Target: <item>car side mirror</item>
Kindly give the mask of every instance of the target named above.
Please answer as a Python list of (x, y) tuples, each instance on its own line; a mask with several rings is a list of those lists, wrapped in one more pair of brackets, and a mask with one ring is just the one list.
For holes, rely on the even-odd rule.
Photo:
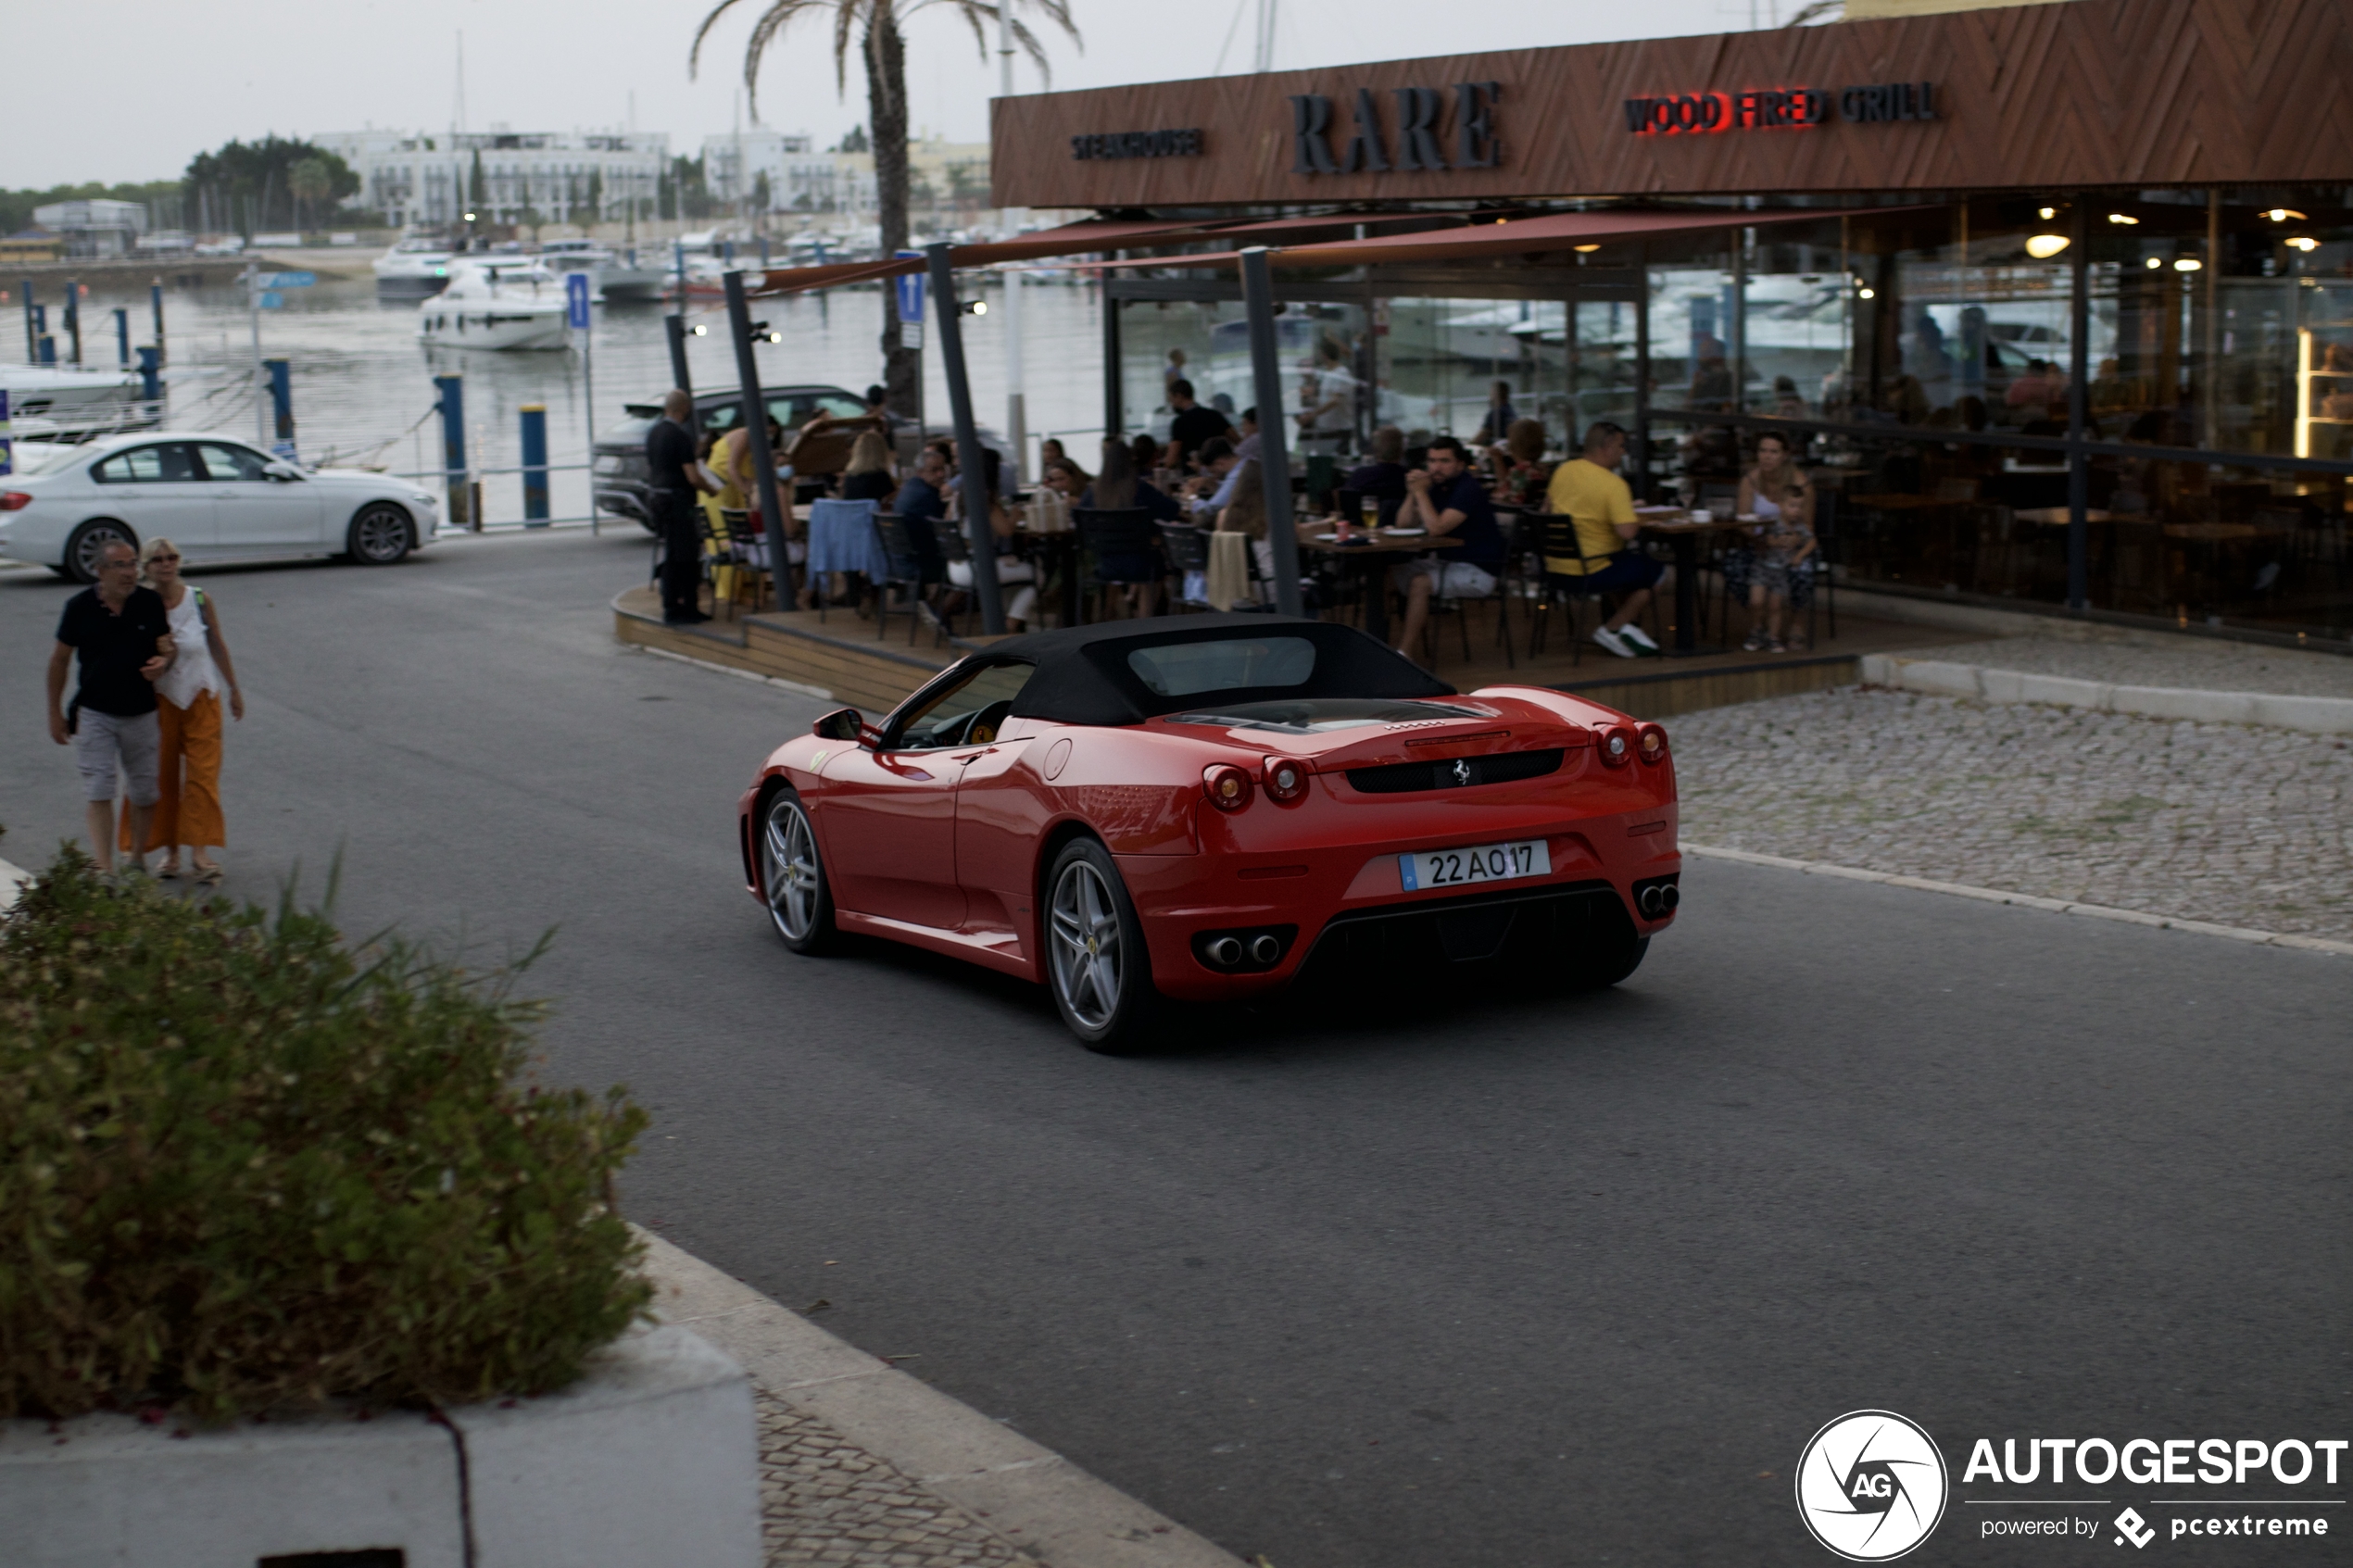
[(263, 471), (266, 477), (273, 482), (285, 483), (300, 481), (304, 476), (298, 467), (281, 461), (274, 461), (266, 465)]
[(846, 708), (824, 714), (812, 723), (812, 732), (817, 738), (860, 743), (869, 732), (858, 709)]

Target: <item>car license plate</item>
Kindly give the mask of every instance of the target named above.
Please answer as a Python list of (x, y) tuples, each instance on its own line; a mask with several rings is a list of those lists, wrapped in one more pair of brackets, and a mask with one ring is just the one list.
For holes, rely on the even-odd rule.
[(1551, 871), (1547, 843), (1538, 840), (1411, 853), (1398, 856), (1402, 884), (1405, 891), (1463, 886), (1548, 875)]

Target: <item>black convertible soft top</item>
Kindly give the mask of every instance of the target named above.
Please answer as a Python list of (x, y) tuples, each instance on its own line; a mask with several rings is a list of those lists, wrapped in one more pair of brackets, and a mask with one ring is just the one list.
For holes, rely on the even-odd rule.
[[(1205, 614), (1097, 623), (1002, 639), (975, 656), (987, 662), (1031, 662), (1037, 670), (1012, 704), (1012, 715), (1075, 724), (1113, 726), (1135, 723), (1156, 715), (1200, 709), (1208, 699), (1227, 703), (1307, 697), (1409, 698), (1453, 696), (1455, 691), (1361, 631), (1337, 623), (1262, 614)], [(1312, 665), (1292, 684), (1157, 690), (1129, 656), (1151, 650), (1210, 643), (1279, 645), (1283, 656), (1271, 661), (1288, 674), (1302, 663), (1300, 641), (1313, 648)]]

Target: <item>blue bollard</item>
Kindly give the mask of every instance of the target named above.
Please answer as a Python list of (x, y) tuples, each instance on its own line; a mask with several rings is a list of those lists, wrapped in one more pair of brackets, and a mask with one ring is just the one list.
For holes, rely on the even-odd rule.
[(70, 345), (70, 363), (79, 367), (82, 362), (80, 301), (82, 290), (78, 282), (69, 279), (65, 284), (65, 307), (62, 318), (62, 326)]
[(264, 361), (274, 414), (273, 455), (291, 461), (296, 458), (295, 420), (291, 404), (290, 373), (289, 361), (284, 358), (271, 358)]
[(7, 389), (0, 386), (0, 478), (13, 473), (13, 449), (12, 428)]
[(139, 372), (142, 380), (141, 396), (144, 402), (150, 405), (157, 418), (161, 418), (162, 384), (160, 375), (161, 355), (158, 347), (142, 346), (137, 349)]
[(39, 356), (38, 342), (43, 326), (43, 307), (36, 304), (34, 287), (31, 279), (23, 281), (22, 288), (28, 362), (38, 362)]
[(163, 362), (165, 345), (165, 320), (163, 300), (163, 285), (157, 282), (150, 285), (150, 299), (155, 342), (158, 366)]
[(445, 456), (444, 468), (447, 489), (446, 521), (454, 527), (477, 526), (468, 503), (468, 477), (461, 374), (435, 375), (434, 380), (442, 419)]
[(762, 270), (769, 270), (771, 263), (771, 246), (769, 237), (763, 233), (759, 238), (761, 263)]
[(543, 404), (527, 404), (520, 407), (521, 423), (523, 508), (526, 527), (547, 527), (550, 523), (546, 413)]
[(130, 367), (132, 360), (128, 310), (124, 308), (116, 308), (113, 312), (118, 340), (119, 365), (126, 370)]
[(44, 333), (38, 340), (38, 362), (44, 365), (55, 365), (57, 361), (56, 337), (52, 334)]

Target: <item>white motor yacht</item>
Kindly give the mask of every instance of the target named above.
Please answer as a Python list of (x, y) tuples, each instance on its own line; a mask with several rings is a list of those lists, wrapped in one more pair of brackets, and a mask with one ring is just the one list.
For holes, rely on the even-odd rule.
[(447, 288), (420, 305), (419, 338), (429, 345), (480, 349), (560, 349), (570, 346), (568, 314), (562, 281), (534, 257), (470, 256), (452, 258)]
[(155, 409), (141, 400), (142, 380), (135, 371), (83, 366), (0, 364), (0, 388), (6, 388), (10, 413), (19, 436), (54, 433), (65, 437), (143, 427), (155, 421)]
[(412, 237), (401, 240), (371, 263), (380, 296), (418, 297), (436, 294), (447, 284), (452, 248), (439, 241)]
[(601, 300), (633, 302), (657, 300), (661, 295), (665, 272), (660, 266), (639, 266), (635, 252), (619, 254), (595, 240), (582, 239), (547, 242), (541, 248), (540, 257), (548, 268), (560, 274), (575, 270), (590, 271)]

